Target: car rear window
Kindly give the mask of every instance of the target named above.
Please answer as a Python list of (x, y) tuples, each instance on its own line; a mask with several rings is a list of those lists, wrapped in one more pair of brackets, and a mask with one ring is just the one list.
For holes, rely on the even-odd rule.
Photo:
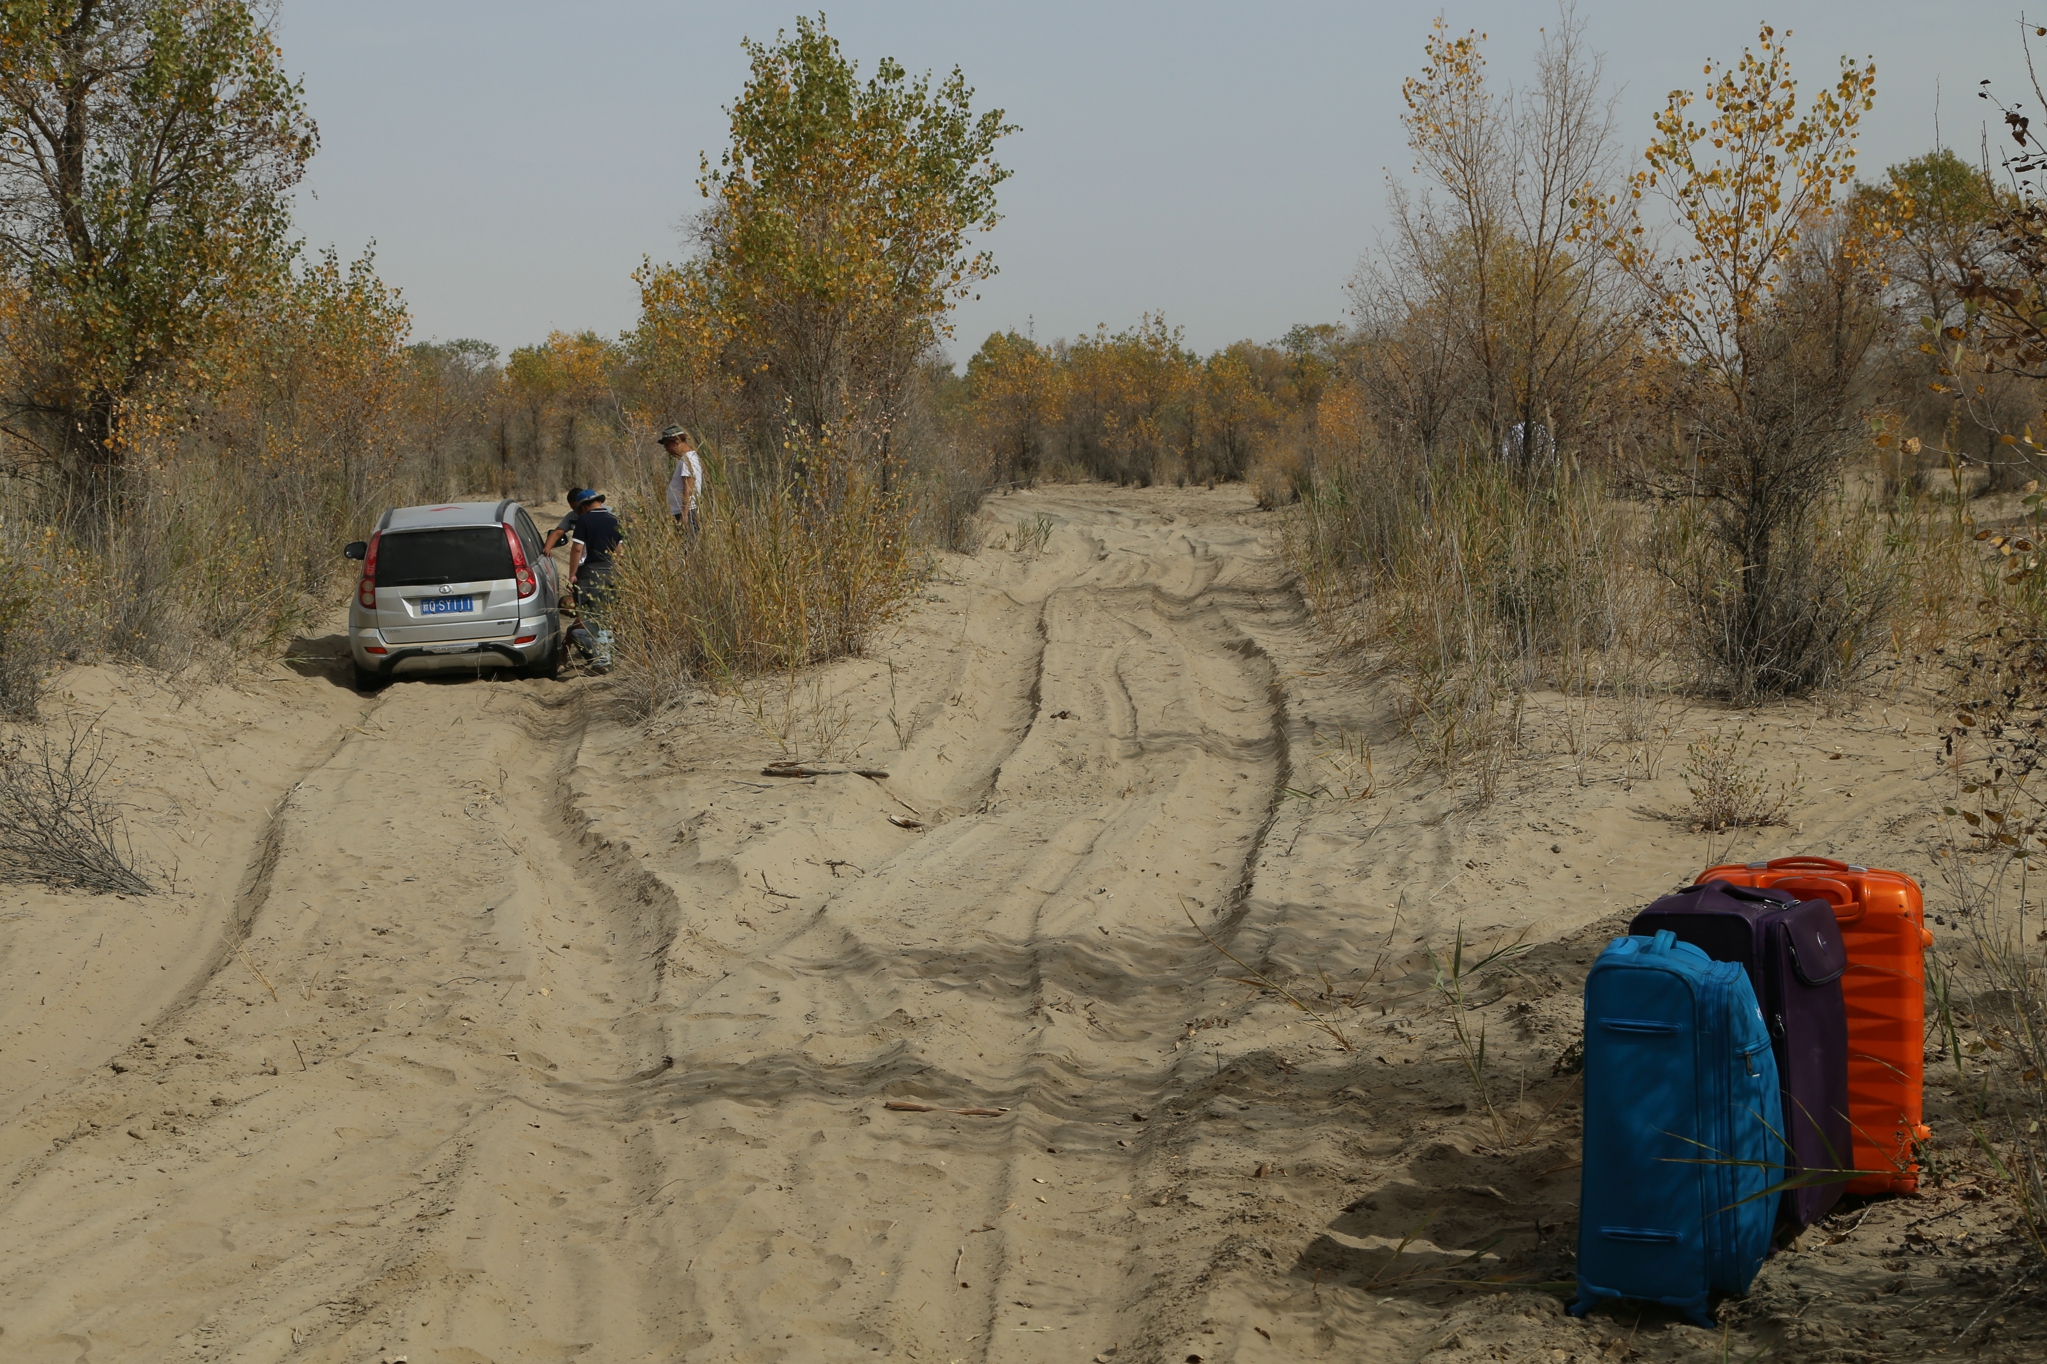
[(508, 541), (501, 525), (464, 527), (384, 534), (378, 544), (375, 585), (394, 587), (511, 579), (514, 572)]

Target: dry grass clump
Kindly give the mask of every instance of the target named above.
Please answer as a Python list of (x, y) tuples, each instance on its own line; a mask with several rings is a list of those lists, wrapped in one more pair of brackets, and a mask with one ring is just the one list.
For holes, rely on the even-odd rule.
[(752, 675), (779, 672), (861, 651), (869, 637), (896, 617), (922, 576), (924, 556), (910, 537), (914, 501), (897, 468), (855, 444), (792, 441), (784, 466), (756, 477), (712, 472), (710, 501), (700, 535), (693, 538), (658, 515), (643, 516), (620, 554), (611, 610), (619, 669), (636, 708), (647, 715), (685, 694), (693, 682), (723, 686)]
[(38, 883), (136, 895), (151, 894), (155, 888), (137, 867), (124, 824), (115, 808), (99, 795), (99, 786), (110, 766), (104, 752), (104, 736), (73, 724), (64, 738), (15, 736), (0, 745), (0, 881)]
[(993, 542), (992, 548), (1010, 550), (1027, 561), (1033, 561), (1042, 556), (1048, 546), (1053, 524), (1050, 516), (1040, 513), (1032, 517), (1018, 517), (1012, 531), (1003, 533)]
[(1952, 1068), (1968, 1124), (1953, 1158), (1977, 1168), (1978, 1175), (2011, 1203), (2035, 1249), (2047, 1257), (2047, 1069), (2047, 948), (2041, 941), (2043, 915), (2027, 898), (2031, 876), (2023, 859), (1971, 856), (1970, 840), (1957, 838), (1944, 849), (1943, 867), (1955, 924), (1964, 931), (1959, 943), (1927, 957), (1936, 1046)]
[[(1402, 676), (1409, 690), (1410, 725), (1424, 765), (1488, 800), (1525, 732), (1527, 694), (1551, 688), (1562, 693), (1569, 750), (1584, 756), (1590, 707), (1608, 703), (1623, 743), (1635, 747), (1660, 728), (1654, 717), (1679, 692), (1741, 697), (1835, 689), (1899, 661), (1931, 659), (1969, 627), (1974, 604), (2011, 565), (1978, 545), (1968, 506), (1925, 494), (1882, 497), (1869, 477), (1847, 479), (1755, 564), (1734, 563), (1708, 505), (1680, 494), (1651, 498), (1567, 459), (1531, 472), (1482, 453), (1424, 455), (1409, 445), (1374, 437), (1315, 460), (1298, 505), (1284, 510), (1284, 551), (1313, 607), (1353, 657)], [(1712, 827), (1752, 824), (1766, 813), (1718, 781), (1697, 817)], [(1639, 776), (1655, 775), (1645, 746)]]
[(1902, 490), (1871, 504), (1876, 515), (1872, 531), (1884, 541), (1896, 572), (1893, 606), (1882, 626), (1891, 655), (1902, 658), (1927, 657), (1964, 641), (1977, 627), (1976, 605), (1996, 591), (2002, 570), (1997, 559), (1976, 543), (1975, 516), (1968, 499), (1941, 488), (1930, 493)]
[(15, 720), (34, 719), (47, 688), (46, 678), (54, 661), (81, 648), (81, 625), (92, 617), (96, 595), (89, 562), (48, 526), (32, 529), (18, 521), (0, 521), (0, 714)]
[(1782, 824), (1805, 785), (1803, 776), (1795, 767), (1792, 777), (1773, 783), (1753, 761), (1760, 741), (1743, 746), (1743, 732), (1738, 728), (1731, 737), (1717, 730), (1692, 742), (1687, 749), (1687, 760), (1682, 770), (1691, 799), (1690, 823), (1695, 830), (1751, 828)]
[(1861, 480), (1840, 486), (1770, 530), (1763, 542), (1739, 549), (1715, 508), (1699, 499), (1680, 498), (1660, 505), (1644, 549), (1657, 570), (1676, 590), (1686, 610), (1682, 636), (1703, 688), (1745, 704), (1764, 697), (1807, 694), (1848, 684), (1868, 671), (1875, 651), (1897, 636), (1898, 612), (1911, 567), (1933, 568), (1922, 553), (1919, 564), (1908, 563), (1906, 550), (1931, 548), (1914, 532), (1934, 529), (1929, 513), (1906, 502), (1883, 504)]
[(1319, 614), (1338, 626), (1349, 648), (1399, 672), (1408, 683), (1410, 725), (1425, 765), (1488, 800), (1521, 739), (1525, 692), (1542, 685), (1577, 694), (1621, 685), (1647, 686), (1640, 674), (1668, 650), (1668, 630), (1658, 582), (1641, 567), (1631, 515), (1596, 475), (1565, 466), (1533, 481), (1498, 463), (1454, 457), (1429, 459), (1395, 449), (1324, 466), (1286, 523), (1285, 548)]

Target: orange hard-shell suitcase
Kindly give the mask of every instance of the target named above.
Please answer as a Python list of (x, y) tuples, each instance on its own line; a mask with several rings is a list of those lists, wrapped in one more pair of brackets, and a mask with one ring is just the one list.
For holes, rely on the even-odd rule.
[(1925, 990), (1924, 953), (1933, 936), (1923, 928), (1923, 900), (1919, 884), (1904, 873), (1862, 867), (1820, 857), (1785, 857), (1762, 863), (1719, 865), (1700, 872), (1697, 882), (1719, 879), (1740, 885), (1777, 888), (1803, 899), (1821, 898), (1833, 905), (1849, 963), (1841, 980), (1848, 1022), (1848, 1092), (1853, 1135), (1853, 1169), (1881, 1172), (1860, 1177), (1844, 1186), (1853, 1193), (1912, 1192), (1919, 1173), (1910, 1146), (1931, 1134), (1922, 1124)]

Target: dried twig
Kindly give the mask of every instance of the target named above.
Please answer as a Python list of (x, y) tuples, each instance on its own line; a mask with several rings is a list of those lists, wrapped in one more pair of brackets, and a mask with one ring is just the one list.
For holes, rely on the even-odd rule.
[(113, 805), (100, 797), (97, 788), (111, 766), (104, 753), (104, 732), (95, 737), (92, 725), (73, 722), (63, 741), (41, 734), (33, 742), (18, 736), (0, 746), (0, 881), (30, 881), (141, 896), (153, 893), (156, 888), (137, 868), (124, 824)]
[(790, 762), (772, 762), (762, 769), (762, 775), (771, 777), (796, 778), (851, 774), (874, 780), (886, 780), (890, 774), (884, 770), (843, 766), (823, 766)]
[(237, 949), (242, 958), (270, 994), (274, 1002), (281, 1004), (281, 1000), (275, 988), (249, 955), (245, 945), (238, 945)]
[(1002, 1116), (1008, 1109), (975, 1107), (952, 1108), (906, 1100), (889, 1100), (884, 1103), (885, 1109), (906, 1112), (939, 1112), (963, 1116)]
[(1341, 1029), (1324, 1018), (1290, 991), (1274, 982), (1217, 942), (1195, 919), (1186, 902), (1185, 897), (1181, 897), (1183, 912), (1197, 931), (1211, 947), (1246, 971), (1250, 979), (1239, 982), (1259, 989), (1268, 990), (1279, 995), (1310, 1018), (1334, 1039), (1345, 1052), (1354, 1051), (1354, 1045)]

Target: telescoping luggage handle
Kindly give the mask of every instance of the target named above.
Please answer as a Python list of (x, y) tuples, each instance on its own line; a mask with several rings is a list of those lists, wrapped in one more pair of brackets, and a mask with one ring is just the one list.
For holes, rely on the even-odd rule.
[(1776, 870), (1800, 868), (1814, 868), (1836, 872), (1863, 873), (1869, 871), (1867, 867), (1810, 855), (1799, 855), (1746, 864), (1747, 870)]
[[(1867, 907), (1844, 881), (1834, 876), (1813, 875), (1784, 878), (1776, 883), (1776, 888), (1808, 898), (1827, 899), (1834, 909), (1837, 923), (1850, 926), (1864, 918)], [(1827, 872), (1857, 874), (1868, 872), (1867, 867), (1816, 856), (1794, 856), (1746, 864), (1746, 869), (1753, 871), (1790, 871), (1810, 869)]]
[(1687, 892), (1717, 886), (1722, 893), (1739, 900), (1784, 906), (1798, 903), (1797, 898), (1775, 888), (1760, 888), (1740, 885), (1717, 878), (1710, 881), (1686, 888)]
[(1710, 960), (1705, 952), (1695, 945), (1679, 941), (1673, 930), (1657, 928), (1652, 935), (1637, 935), (1616, 939), (1609, 950), (1642, 954), (1678, 954), (1704, 962)]

